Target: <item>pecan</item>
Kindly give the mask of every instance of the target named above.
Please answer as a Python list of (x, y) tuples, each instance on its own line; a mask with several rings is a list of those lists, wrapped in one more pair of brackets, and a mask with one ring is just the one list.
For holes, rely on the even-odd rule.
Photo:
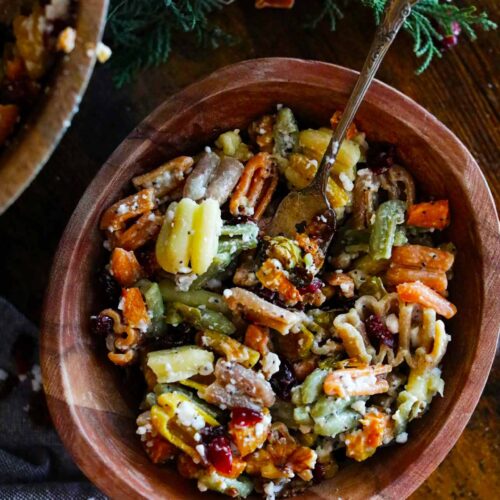
[(349, 276), (343, 273), (338, 273), (334, 272), (325, 274), (324, 278), (326, 282), (330, 285), (334, 287), (338, 287), (340, 291), (341, 295), (347, 298), (351, 298), (354, 296), (355, 286), (353, 279)]
[(206, 190), (206, 198), (215, 199), (221, 206), (225, 203), (232, 193), (240, 178), (244, 169), (243, 163), (234, 158), (228, 157), (224, 157), (215, 171)]
[(268, 444), (263, 448), (251, 454), (248, 458), (246, 472), (252, 475), (260, 475), (267, 479), (278, 479), (293, 478), (296, 474), (303, 480), (308, 481), (312, 479), (317, 457), (316, 452), (310, 448), (304, 446), (300, 446), (289, 433), (285, 425), (281, 422), (272, 425), (268, 440)]
[(194, 200), (195, 201), (201, 200), (206, 194), (208, 184), (213, 174), (217, 168), (220, 162), (220, 159), (218, 155), (212, 152), (204, 152), (200, 157), (193, 170), (186, 180), (183, 191), (183, 196)]
[(270, 202), (278, 183), (278, 171), (276, 166), (269, 153), (259, 153), (253, 157), (247, 162), (240, 179), (230, 200), (230, 211), (233, 216), (240, 216), (238, 215), (251, 216), (254, 220), (259, 220)]
[(274, 130), (275, 116), (271, 115), (264, 115), (249, 126), (248, 130), (250, 138), (258, 145), (261, 151), (272, 153), (274, 146)]
[(371, 226), (375, 213), (376, 207), (378, 200), (378, 192), (380, 185), (374, 172), (369, 169), (363, 169), (358, 171), (353, 192), (353, 214), (355, 228), (359, 229), (363, 229)]
[(393, 165), (385, 172), (378, 176), (382, 188), (387, 191), (390, 199), (403, 200), (407, 202), (407, 206), (409, 207), (414, 204), (415, 198), (415, 185), (412, 177), (406, 169), (398, 165)]

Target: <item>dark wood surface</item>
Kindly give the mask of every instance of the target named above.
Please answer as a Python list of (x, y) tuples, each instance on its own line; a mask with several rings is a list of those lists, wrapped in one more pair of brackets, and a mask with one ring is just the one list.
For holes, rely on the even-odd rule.
[[(113, 87), (108, 67), (98, 68), (72, 127), (51, 160), (33, 184), (0, 220), (0, 234), (4, 235), (3, 256), (0, 271), (0, 292), (33, 320), (38, 322), (43, 297), (54, 252), (65, 225), (85, 188), (111, 152), (137, 123), (167, 97), (186, 85), (220, 67), (247, 58), (267, 56), (290, 56), (324, 60), (359, 69), (373, 33), (373, 25), (368, 11), (350, 10), (336, 33), (331, 34), (325, 24), (313, 33), (305, 33), (300, 26), (307, 12), (306, 1), (293, 12), (255, 12), (249, 2), (240, 1), (217, 16), (220, 22), (240, 38), (239, 44), (212, 52), (195, 48), (188, 40), (178, 46), (169, 63), (145, 74), (134, 84), (119, 91)], [(500, 201), (500, 184), (498, 108), (498, 33), (486, 33), (474, 45), (462, 37), (457, 49), (446, 54), (421, 76), (415, 77), (416, 64), (411, 54), (411, 42), (404, 34), (390, 51), (379, 73), (380, 78), (416, 100), (455, 132), (477, 159), (490, 184), (498, 205)], [(481, 401), (459, 442), (443, 463), (415, 494), (413, 498), (458, 498), (462, 497), (491, 498), (494, 491), (500, 491), (500, 476), (498, 407), (500, 370), (498, 360)], [(498, 21), (498, 3), (493, 0), (481, 0), (478, 6), (487, 8)]]

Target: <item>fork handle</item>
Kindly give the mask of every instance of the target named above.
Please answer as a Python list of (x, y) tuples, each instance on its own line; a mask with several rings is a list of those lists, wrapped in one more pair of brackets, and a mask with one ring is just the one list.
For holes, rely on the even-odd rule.
[(349, 126), (352, 122), (379, 67), (386, 53), (402, 25), (410, 13), (412, 6), (416, 4), (419, 0), (389, 0), (386, 6), (382, 23), (378, 27), (367, 57), (354, 88), (345, 107), (340, 120), (335, 129), (310, 189), (320, 189), (325, 195), (330, 171), (336, 159), (342, 141)]

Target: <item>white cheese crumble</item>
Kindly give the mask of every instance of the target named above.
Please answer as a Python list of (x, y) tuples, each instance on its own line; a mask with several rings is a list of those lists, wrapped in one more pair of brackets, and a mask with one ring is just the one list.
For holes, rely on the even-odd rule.
[(366, 402), (361, 400), (354, 402), (351, 406), (352, 409), (364, 416), (366, 412)]
[(0, 381), (4, 381), (8, 379), (8, 372), (1, 368), (0, 369)]
[(71, 53), (74, 50), (76, 42), (76, 32), (74, 28), (70, 27), (67, 27), (59, 34), (57, 42), (57, 49), (67, 54)]
[(223, 296), (226, 298), (228, 298), (232, 296), (233, 294), (232, 290), (229, 289), (225, 289), (223, 293)]
[(111, 57), (112, 53), (111, 49), (106, 45), (102, 42), (98, 42), (96, 49), (96, 54), (97, 60), (101, 63), (105, 63)]
[(399, 322), (398, 317), (394, 314), (393, 313), (388, 315), (385, 321), (386, 325), (388, 329), (391, 333), (396, 334), (399, 332)]
[(262, 358), (261, 363), (262, 367), (262, 371), (264, 374), (266, 379), (271, 379), (272, 375), (278, 372), (281, 364), (280, 360), (277, 354), (273, 353), (274, 352), (269, 352)]
[(176, 414), (181, 424), (187, 427), (192, 427), (198, 430), (205, 426), (205, 421), (203, 417), (199, 414), (194, 404), (188, 401), (183, 401), (177, 406), (176, 410)]
[(395, 441), (400, 444), (403, 444), (407, 442), (408, 438), (408, 433), (406, 432), (402, 432), (396, 436)]
[(346, 173), (342, 172), (339, 175), (339, 179), (345, 191), (349, 192), (353, 191), (354, 187), (352, 180), (348, 177)]

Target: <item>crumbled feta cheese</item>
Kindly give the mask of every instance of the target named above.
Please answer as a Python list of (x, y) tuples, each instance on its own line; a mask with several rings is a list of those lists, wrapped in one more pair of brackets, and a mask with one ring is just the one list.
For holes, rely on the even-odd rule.
[(57, 50), (61, 51), (67, 54), (71, 53), (74, 50), (76, 41), (76, 32), (74, 28), (70, 27), (67, 27), (59, 34), (57, 42)]
[[(202, 458), (205, 458), (205, 447), (203, 444), (199, 444), (195, 446), (196, 451), (197, 451)], [(197, 432), (198, 436), (200, 435)], [(201, 437), (200, 438), (201, 440)]]
[(388, 315), (385, 322), (387, 327), (391, 333), (396, 334), (399, 332), (399, 322), (398, 317), (394, 314), (393, 313)]
[(49, 20), (54, 20), (63, 19), (67, 17), (69, 10), (70, 0), (52, 0), (45, 8), (45, 18)]
[(361, 400), (354, 402), (351, 406), (352, 409), (364, 416), (366, 412), (366, 402), (362, 400)]
[(225, 289), (223, 293), (223, 296), (226, 298), (228, 298), (232, 296), (233, 294), (232, 290), (229, 289)]
[(344, 189), (349, 192), (353, 191), (354, 187), (352, 180), (348, 177), (346, 173), (342, 172), (339, 175), (339, 179)]
[(98, 42), (96, 49), (96, 54), (97, 60), (101, 63), (105, 63), (111, 57), (112, 53), (111, 49), (106, 45), (102, 42)]
[(176, 414), (181, 424), (187, 427), (192, 427), (198, 430), (205, 426), (205, 421), (203, 417), (199, 414), (194, 404), (188, 401), (183, 401), (177, 406), (176, 410)]
[(116, 211), (116, 212), (118, 215), (122, 215), (127, 213), (129, 212), (129, 208), (127, 204), (123, 203), (119, 205)]
[(283, 104), (279, 103), (276, 105), (276, 108), (278, 111), (282, 109), (283, 108)]
[(262, 358), (261, 363), (262, 367), (262, 371), (267, 379), (271, 379), (272, 375), (278, 372), (281, 364), (280, 360), (277, 354), (273, 353), (274, 352), (269, 352)]
[(408, 438), (408, 433), (406, 432), (402, 432), (396, 436), (395, 441), (400, 444), (403, 444), (407, 442)]
[(211, 147), (210, 146), (206, 146), (204, 149), (206, 153), (211, 153), (212, 151)]
[(146, 321), (142, 320), (140, 320), (140, 321), (137, 326), (138, 326), (138, 328), (142, 333), (146, 333), (148, 329), (148, 325)]
[(124, 297), (121, 297), (119, 302), (118, 307), (119, 310), (123, 310), (124, 308), (125, 301)]
[(208, 489), (208, 487), (200, 480), (198, 480), (197, 486), (200, 492), (206, 492)]

